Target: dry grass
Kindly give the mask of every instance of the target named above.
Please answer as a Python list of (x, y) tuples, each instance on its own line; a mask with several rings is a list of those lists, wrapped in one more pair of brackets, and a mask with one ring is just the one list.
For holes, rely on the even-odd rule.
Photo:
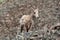
[[(28, 37), (29, 36), (29, 40), (32, 37), (32, 39), (31, 40), (37, 40), (38, 39), (38, 40), (41, 40), (42, 39), (42, 40), (55, 40), (55, 39), (58, 39), (59, 40), (59, 38), (58, 37), (60, 37), (59, 35), (60, 35), (59, 33), (60, 33), (60, 30), (55, 29), (55, 30), (49, 30), (50, 28), (53, 27), (53, 25), (55, 25), (60, 22), (60, 0), (7, 0), (7, 1), (1, 4), (0, 4), (0, 40), (19, 40), (19, 37), (21, 40), (24, 40), (24, 39), (21, 39), (21, 38)], [(17, 28), (20, 27), (19, 20), (22, 17), (22, 15), (24, 15), (25, 14), (26, 15), (30, 14), (32, 10), (31, 8), (34, 8), (35, 10), (37, 7), (39, 10), (38, 10), (39, 12), (38, 13), (39, 13), (39, 18), (35, 19), (35, 17), (33, 17), (34, 23), (36, 24), (34, 25), (35, 28), (34, 28), (35, 31), (32, 31), (31, 32), (30, 31), (27, 33), (25, 32), (21, 34), (20, 32), (19, 35), (17, 35)], [(25, 40), (28, 40), (25, 38)], [(23, 37), (20, 36), (22, 35)], [(34, 38), (32, 36), (34, 36)], [(41, 31), (41, 30), (43, 30)], [(36, 31), (38, 31), (36, 32)], [(40, 35), (38, 36), (38, 35)], [(27, 34), (27, 35), (26, 35)], [(18, 37), (17, 36), (18, 36)], [(16, 37), (17, 37), (17, 38)], [(35, 37), (36, 37), (36, 38)], [(35, 38), (35, 39), (34, 39)]]

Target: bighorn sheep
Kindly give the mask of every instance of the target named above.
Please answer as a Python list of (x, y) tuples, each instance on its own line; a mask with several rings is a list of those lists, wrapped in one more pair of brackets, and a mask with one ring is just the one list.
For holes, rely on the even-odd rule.
[(20, 21), (21, 33), (23, 30), (24, 27), (27, 33), (32, 26), (30, 25), (33, 25), (33, 21), (32, 17), (35, 16), (36, 18), (39, 17), (38, 14), (38, 9), (36, 9), (32, 11), (34, 11), (34, 13), (32, 13), (29, 15), (23, 15), (20, 20), (19, 23)]
[(56, 23), (58, 24), (52, 26), (50, 29), (51, 30), (53, 30), (60, 29), (60, 23)]

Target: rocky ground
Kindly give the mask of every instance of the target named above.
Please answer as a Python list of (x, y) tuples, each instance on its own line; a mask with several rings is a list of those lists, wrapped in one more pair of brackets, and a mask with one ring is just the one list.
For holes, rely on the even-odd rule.
[[(0, 40), (60, 40), (60, 35), (59, 37), (60, 33), (60, 0), (6, 0), (0, 3)], [(35, 29), (34, 27), (35, 31), (32, 31), (20, 33), (17, 35), (18, 26), (19, 28), (20, 26), (19, 20), (21, 17), (22, 16), (25, 14), (27, 15), (28, 14), (29, 16), (31, 10), (32, 12), (32, 9), (30, 8), (34, 8), (34, 9), (38, 8), (39, 10), (38, 9), (39, 18), (35, 19), (34, 17), (34, 20), (35, 24), (34, 25)]]

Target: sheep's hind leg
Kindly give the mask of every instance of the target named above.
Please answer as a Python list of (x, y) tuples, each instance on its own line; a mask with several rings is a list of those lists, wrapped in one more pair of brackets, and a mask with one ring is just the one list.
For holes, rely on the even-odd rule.
[(29, 28), (28, 30), (28, 25), (24, 25), (26, 26), (26, 32), (28, 32)]
[(21, 27), (21, 33), (22, 33), (24, 26), (23, 24)]

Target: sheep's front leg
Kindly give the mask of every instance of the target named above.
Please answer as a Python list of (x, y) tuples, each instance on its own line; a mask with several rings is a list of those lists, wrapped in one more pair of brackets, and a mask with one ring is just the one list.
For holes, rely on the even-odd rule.
[(29, 29), (33, 31), (34, 29), (34, 21), (32, 19), (31, 22), (30, 26), (32, 27)]
[(28, 32), (29, 28), (28, 30), (28, 25), (26, 25), (26, 32)]
[(31, 21), (28, 25), (28, 30), (27, 28), (28, 32), (31, 28), (31, 23), (32, 25)]
[(21, 25), (21, 34), (24, 29), (24, 25)]

